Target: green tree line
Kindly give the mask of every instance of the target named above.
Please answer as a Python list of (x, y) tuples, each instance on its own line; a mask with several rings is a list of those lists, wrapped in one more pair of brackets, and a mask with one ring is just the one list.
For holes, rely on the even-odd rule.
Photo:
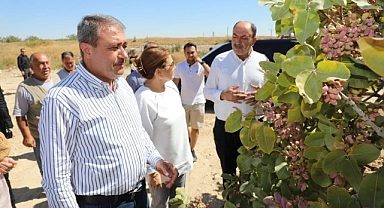
[[(29, 36), (24, 39), (11, 35), (10, 36), (2, 37), (0, 37), (0, 42), (8, 43), (17, 42), (27, 42), (40, 41), (45, 39), (40, 39), (39, 37), (35, 36)], [(71, 34), (62, 39), (57, 39), (60, 40), (77, 40), (77, 36), (75, 34)]]

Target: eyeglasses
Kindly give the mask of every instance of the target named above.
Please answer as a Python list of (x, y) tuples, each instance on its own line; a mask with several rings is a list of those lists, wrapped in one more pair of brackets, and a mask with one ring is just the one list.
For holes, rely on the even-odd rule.
[(162, 68), (168, 67), (166, 66), (170, 66), (170, 68), (175, 66), (174, 60), (171, 64), (167, 65), (166, 65)]

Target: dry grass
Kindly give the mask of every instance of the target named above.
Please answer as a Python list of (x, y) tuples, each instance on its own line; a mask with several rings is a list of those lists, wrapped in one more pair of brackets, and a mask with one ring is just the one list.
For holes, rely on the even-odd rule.
[[(0, 70), (11, 70), (17, 68), (17, 57), (19, 54), (20, 48), (24, 47), (28, 56), (35, 52), (43, 52), (50, 56), (51, 60), (51, 68), (55, 70), (62, 67), (60, 54), (64, 51), (72, 51), (74, 54), (78, 63), (80, 59), (80, 54), (77, 41), (63, 40), (37, 40), (39, 41), (28, 42), (0, 43)], [(185, 59), (182, 49), (185, 43), (192, 42), (198, 46), (198, 51), (201, 56), (207, 52), (210, 46), (213, 46), (228, 41), (227, 37), (202, 37), (180, 38), (151, 37), (153, 38), (135, 39), (128, 39), (128, 48), (134, 48), (140, 53), (144, 44), (150, 41), (159, 43), (158, 44), (167, 48), (172, 52), (172, 55), (176, 63)], [(260, 39), (267, 39), (272, 37), (257, 37)]]

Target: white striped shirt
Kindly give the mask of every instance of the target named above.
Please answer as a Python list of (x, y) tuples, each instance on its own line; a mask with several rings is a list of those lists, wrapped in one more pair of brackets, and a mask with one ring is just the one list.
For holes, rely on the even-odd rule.
[(80, 63), (76, 71), (70, 76), (60, 82), (49, 91), (44, 101), (40, 119), (39, 128), (41, 143), (41, 156), (43, 168), (43, 179), (42, 184), (47, 196), (49, 207), (78, 207), (75, 195), (116, 195), (123, 194), (133, 189), (138, 181), (144, 178), (146, 171), (146, 163), (150, 164), (154, 168), (161, 157), (151, 141), (142, 125), (141, 119), (135, 97), (131, 89), (124, 79), (120, 77), (114, 80), (115, 91), (113, 92), (107, 83), (100, 80), (87, 71)]

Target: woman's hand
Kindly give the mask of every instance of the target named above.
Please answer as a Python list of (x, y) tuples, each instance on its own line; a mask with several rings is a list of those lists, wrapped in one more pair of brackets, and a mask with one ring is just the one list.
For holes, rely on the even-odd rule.
[(14, 168), (17, 163), (16, 161), (11, 158), (7, 157), (3, 159), (0, 163), (0, 172), (1, 174), (5, 174), (7, 173)]
[(151, 188), (160, 189), (162, 188), (162, 185), (160, 173), (156, 172), (155, 172), (151, 174), (149, 174), (149, 185)]

